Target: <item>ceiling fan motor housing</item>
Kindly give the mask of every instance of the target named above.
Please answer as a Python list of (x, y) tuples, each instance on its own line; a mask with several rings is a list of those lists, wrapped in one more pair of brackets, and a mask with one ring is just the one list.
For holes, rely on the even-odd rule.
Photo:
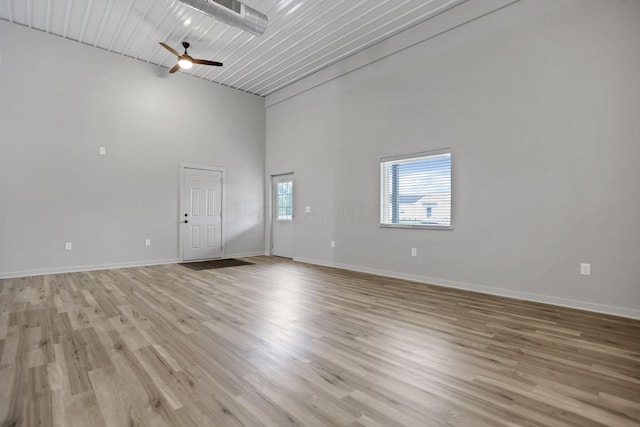
[(260, 36), (265, 32), (268, 22), (267, 16), (260, 12), (236, 0), (179, 0), (183, 3), (201, 12), (229, 25), (237, 27), (246, 31), (252, 34)]

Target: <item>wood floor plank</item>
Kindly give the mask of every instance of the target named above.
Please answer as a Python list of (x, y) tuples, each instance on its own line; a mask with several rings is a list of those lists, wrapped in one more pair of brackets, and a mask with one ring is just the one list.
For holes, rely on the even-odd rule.
[(135, 356), (160, 392), (172, 410), (180, 409), (183, 405), (175, 395), (168, 384), (169, 377), (175, 374), (175, 372), (167, 369), (168, 365), (152, 347), (144, 347), (134, 352)]
[(64, 405), (65, 415), (67, 422), (63, 425), (67, 425), (70, 427), (78, 427), (93, 426), (98, 427), (105, 426), (105, 422), (99, 407), (94, 391), (94, 390), (77, 394), (68, 398)]
[(250, 257), (253, 265), (195, 272), (176, 264), (0, 280), (0, 426), (309, 426), (486, 426), (623, 427), (640, 425), (640, 321), (300, 263), (273, 257)]

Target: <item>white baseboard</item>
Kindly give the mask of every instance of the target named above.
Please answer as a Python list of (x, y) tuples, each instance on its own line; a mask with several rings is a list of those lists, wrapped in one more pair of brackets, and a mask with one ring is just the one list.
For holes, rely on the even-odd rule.
[[(181, 263), (181, 259), (166, 259), (162, 260), (157, 260), (103, 264), (89, 265), (66, 267), (38, 269), (8, 272), (0, 272), (0, 279), (34, 276), (53, 274), (77, 272), (97, 270), (150, 266)], [(264, 252), (258, 251), (256, 252), (239, 253), (229, 254), (225, 254), (225, 258), (237, 258), (257, 256), (264, 256)]]
[[(636, 319), (640, 319), (640, 310), (605, 305), (590, 302), (498, 288), (431, 277), (390, 271), (334, 262), (296, 257), (293, 261), (349, 270), (424, 283), (451, 288), (460, 289), (523, 300), (549, 304)], [(149, 266), (179, 263), (179, 259), (158, 260), (78, 266), (58, 268), (28, 270), (11, 272), (0, 272), (0, 279), (86, 271)], [(225, 258), (239, 258), (265, 255), (265, 252), (251, 252), (247, 253), (225, 254)]]
[(43, 275), (76, 272), (98, 270), (113, 269), (134, 267), (151, 266), (157, 265), (172, 264), (182, 262), (178, 259), (167, 259), (163, 260), (155, 260), (106, 264), (88, 265), (67, 267), (57, 268), (39, 269), (9, 272), (0, 272), (0, 279)]
[(229, 254), (230, 253), (225, 254), (224, 258), (240, 258), (247, 257), (260, 256), (264, 256), (265, 254), (262, 250), (258, 252), (237, 253)]
[(366, 273), (387, 277), (402, 279), (445, 287), (472, 291), (492, 295), (500, 296), (529, 301), (577, 309), (636, 319), (640, 319), (640, 310), (631, 309), (622, 307), (611, 306), (589, 302), (545, 295), (498, 288), (431, 277), (365, 267), (320, 260), (295, 257), (293, 261), (323, 266), (331, 267)]

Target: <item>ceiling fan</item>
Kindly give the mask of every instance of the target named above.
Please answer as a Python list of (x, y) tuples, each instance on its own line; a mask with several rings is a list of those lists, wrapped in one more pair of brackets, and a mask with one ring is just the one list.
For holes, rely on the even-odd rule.
[(173, 48), (162, 42), (158, 43), (175, 55), (178, 56), (178, 63), (174, 67), (169, 70), (169, 73), (174, 73), (180, 68), (184, 69), (188, 69), (192, 68), (193, 64), (207, 65), (214, 66), (224, 66), (221, 62), (212, 61), (194, 58), (189, 55), (187, 51), (190, 46), (189, 42), (182, 42), (182, 46), (185, 48), (184, 54), (181, 54)]

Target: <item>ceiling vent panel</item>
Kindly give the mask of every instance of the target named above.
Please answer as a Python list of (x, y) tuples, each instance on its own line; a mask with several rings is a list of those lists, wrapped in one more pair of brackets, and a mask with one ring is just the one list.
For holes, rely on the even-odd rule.
[(260, 12), (236, 0), (179, 0), (183, 3), (201, 12), (229, 25), (239, 28), (252, 34), (260, 36), (265, 32), (267, 26), (268, 20), (267, 16)]
[(241, 2), (234, 0), (212, 0), (213, 2), (223, 6), (239, 14), (241, 13)]

